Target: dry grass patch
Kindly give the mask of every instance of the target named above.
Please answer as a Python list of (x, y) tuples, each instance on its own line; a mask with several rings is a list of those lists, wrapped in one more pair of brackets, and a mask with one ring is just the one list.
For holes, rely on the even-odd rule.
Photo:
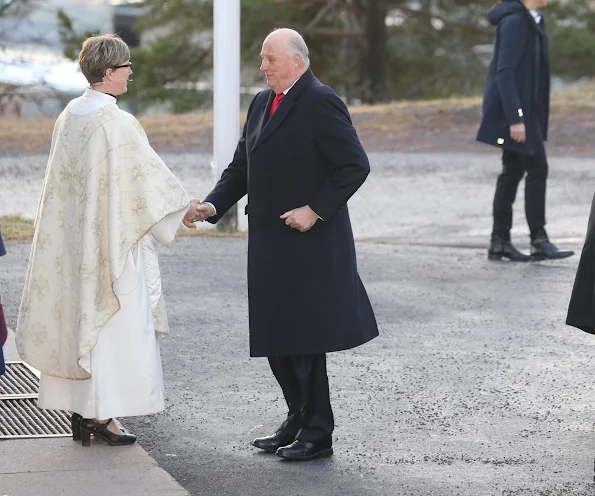
[(2, 236), (5, 241), (31, 241), (34, 233), (34, 225), (33, 221), (16, 216), (4, 216), (0, 218), (0, 225)]
[[(402, 101), (371, 106), (367, 105), (350, 108), (355, 125), (366, 146), (372, 149), (410, 147), (421, 149), (432, 144), (438, 134), (443, 134), (442, 142), (432, 146), (456, 145), (459, 138), (474, 136), (481, 117), (481, 97), (472, 97), (414, 101)], [(212, 142), (213, 111), (178, 115), (146, 116), (139, 119), (147, 132), (153, 146), (160, 148), (211, 148)], [(54, 119), (44, 118), (32, 119), (5, 118), (0, 121), (0, 151), (23, 152), (45, 152), (49, 150)], [(595, 81), (553, 93), (551, 118), (552, 124), (590, 126), (595, 120)], [(245, 112), (240, 119), (245, 120)]]
[[(21, 242), (32, 241), (34, 233), (34, 221), (17, 216), (2, 216), (0, 219), (0, 229), (2, 234), (2, 238), (6, 241), (17, 241)], [(239, 231), (231, 232), (224, 232), (220, 231), (215, 228), (205, 228), (193, 230), (181, 226), (177, 233), (178, 236), (201, 237), (246, 237), (248, 233)]]
[[(206, 147), (212, 145), (212, 112), (177, 115), (153, 116), (140, 117), (140, 121), (149, 136), (153, 146), (174, 148), (183, 147)], [(21, 152), (48, 152), (51, 144), (51, 140), (55, 119), (39, 117), (34, 119), (18, 118), (4, 118), (0, 120), (0, 151)]]
[[(204, 148), (212, 146), (213, 112), (204, 112), (202, 113), (194, 113), (175, 115), (153, 116), (146, 116), (139, 119), (150, 139), (152, 145), (156, 147), (175, 148), (186, 148), (193, 147)], [(245, 113), (240, 117), (245, 120)]]
[(241, 238), (243, 237), (247, 237), (247, 232), (240, 231), (236, 231), (230, 232), (220, 231), (216, 228), (189, 229), (182, 226), (177, 232), (177, 236), (200, 237), (237, 237)]
[(49, 150), (55, 120), (48, 118), (40, 118), (32, 119), (3, 117), (0, 121), (0, 150), (4, 151), (27, 152), (35, 152)]

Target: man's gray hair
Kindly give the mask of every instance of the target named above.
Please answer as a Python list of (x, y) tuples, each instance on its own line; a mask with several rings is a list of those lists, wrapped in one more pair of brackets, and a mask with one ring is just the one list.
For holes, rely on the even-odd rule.
[(307, 67), (311, 66), (310, 65), (309, 54), (309, 50), (302, 36), (296, 31), (291, 29), (285, 28), (278, 28), (274, 30), (273, 29), (273, 33), (279, 31), (287, 32), (288, 36), (287, 47), (287, 55), (289, 59), (293, 58), (297, 53), (300, 57)]

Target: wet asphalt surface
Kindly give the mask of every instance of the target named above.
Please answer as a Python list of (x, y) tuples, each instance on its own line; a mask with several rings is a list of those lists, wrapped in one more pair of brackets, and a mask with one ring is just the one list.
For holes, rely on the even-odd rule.
[[(594, 495), (593, 468), (595, 449), (594, 338), (563, 324), (579, 256), (562, 261), (521, 264), (487, 262), (484, 242), (489, 230), (489, 206), (497, 167), (485, 173), (486, 156), (479, 155), (377, 154), (377, 172), (350, 204), (356, 234), (359, 269), (377, 315), (381, 337), (357, 349), (329, 355), (329, 374), (336, 425), (333, 458), (293, 464), (250, 447), (252, 438), (273, 432), (285, 413), (283, 398), (264, 358), (250, 359), (248, 347), (245, 238), (180, 238), (162, 250), (160, 259), (172, 334), (161, 341), (167, 393), (167, 410), (159, 415), (126, 419), (126, 424), (152, 456), (193, 495), (420, 495)], [(590, 160), (556, 159), (549, 186), (550, 232), (562, 246), (580, 250), (595, 184), (595, 171)], [(14, 326), (30, 247), (12, 244), (0, 263), (0, 291), (10, 327)], [(526, 248), (521, 194), (518, 200), (515, 234), (521, 248)]]

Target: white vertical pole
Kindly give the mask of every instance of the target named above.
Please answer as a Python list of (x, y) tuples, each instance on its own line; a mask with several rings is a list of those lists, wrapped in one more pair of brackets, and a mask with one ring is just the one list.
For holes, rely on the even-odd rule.
[[(213, 167), (216, 172), (217, 180), (232, 160), (239, 138), (240, 115), (240, 0), (213, 0), (214, 72), (214, 102), (213, 106), (214, 118), (213, 134), (214, 150)], [(220, 230), (232, 230), (237, 229), (237, 206), (218, 222)]]

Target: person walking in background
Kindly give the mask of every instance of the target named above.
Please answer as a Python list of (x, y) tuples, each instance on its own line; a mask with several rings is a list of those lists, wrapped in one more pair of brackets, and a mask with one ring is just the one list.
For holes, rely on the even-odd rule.
[(273, 435), (253, 440), (253, 446), (287, 459), (304, 460), (331, 455), (334, 419), (330, 401), (325, 353), (356, 347), (378, 336), (376, 320), (369, 300), (358, 274), (355, 249), (347, 202), (363, 183), (370, 172), (368, 159), (353, 126), (346, 106), (333, 90), (316, 79), (309, 67), (308, 48), (298, 32), (280, 28), (271, 33), (263, 42), (260, 67), (270, 88), (257, 94), (249, 108), (243, 132), (232, 161), (213, 190), (199, 207), (200, 219), (215, 223), (244, 195), (248, 194), (247, 212), (249, 221), (248, 270), (250, 353), (252, 357), (266, 357), (287, 401), (288, 415)]
[[(488, 16), (489, 22), (497, 27), (492, 60), (488, 70), (483, 103), (483, 116), (477, 137), (478, 141), (502, 148), (502, 159), (503, 169), (498, 178), (493, 204), (493, 227), (488, 255), (489, 260), (500, 260), (504, 258), (514, 261), (522, 261), (565, 258), (574, 255), (572, 251), (560, 251), (549, 239), (545, 229), (546, 184), (548, 173), (548, 166), (544, 142), (547, 138), (548, 128), (550, 88), (550, 71), (547, 39), (542, 14), (536, 10), (545, 6), (548, 0), (504, 0), (489, 10)], [(513, 217), (513, 207), (519, 183), (525, 174), (525, 213), (530, 232), (531, 256), (521, 253), (511, 242), (510, 233)]]
[(41, 372), (38, 407), (72, 411), (72, 437), (88, 447), (91, 434), (113, 445), (133, 444), (137, 437), (122, 430), (114, 418), (150, 414), (164, 410), (164, 392), (159, 343), (156, 334), (168, 331), (155, 244), (172, 242), (182, 220), (189, 227), (196, 227), (187, 218), (196, 216), (197, 201), (190, 202), (183, 187), (151, 147), (139, 122), (131, 115), (118, 108), (116, 97), (127, 90), (127, 82), (132, 73), (129, 48), (118, 36), (109, 34), (87, 38), (78, 57), (81, 70), (91, 85), (82, 96), (71, 101), (56, 121), (48, 164), (35, 225), (35, 230), (16, 330), (16, 345), (21, 358)]

